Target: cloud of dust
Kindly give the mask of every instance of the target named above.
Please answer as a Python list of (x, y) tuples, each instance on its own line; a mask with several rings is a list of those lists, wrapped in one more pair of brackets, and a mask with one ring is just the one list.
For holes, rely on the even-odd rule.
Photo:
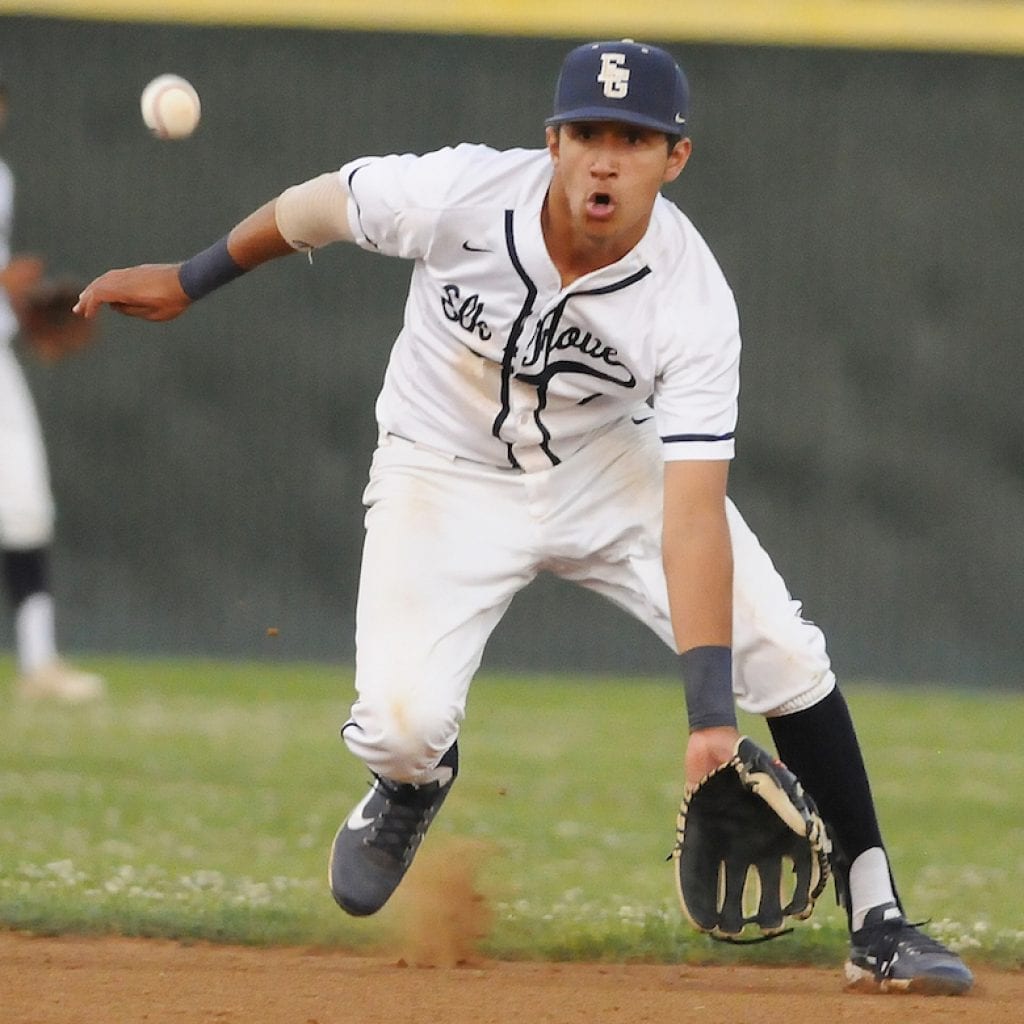
[(436, 837), (434, 842), (426, 841), (392, 899), (389, 908), (389, 924), (396, 955), (410, 965), (421, 967), (451, 967), (479, 962), (479, 944), (489, 934), (493, 919), (493, 912), (477, 883), (479, 872), (484, 862), (496, 852), (491, 844), (478, 840)]

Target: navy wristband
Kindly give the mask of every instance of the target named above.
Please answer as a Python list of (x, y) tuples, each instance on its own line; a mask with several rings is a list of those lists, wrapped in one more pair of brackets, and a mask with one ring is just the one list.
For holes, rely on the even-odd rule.
[(228, 236), (224, 236), (208, 248), (186, 260), (179, 268), (179, 281), (183, 290), (190, 300), (195, 301), (202, 298), (223, 285), (246, 273), (246, 269), (238, 265), (228, 250)]
[(715, 727), (737, 727), (737, 722), (732, 687), (732, 649), (724, 646), (703, 646), (688, 650), (681, 655), (681, 662), (690, 731)]

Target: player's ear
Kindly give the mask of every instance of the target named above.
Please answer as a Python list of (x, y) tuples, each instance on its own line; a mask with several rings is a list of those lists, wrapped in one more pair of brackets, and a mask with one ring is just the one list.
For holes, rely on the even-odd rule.
[(692, 151), (692, 142), (687, 136), (678, 141), (669, 154), (663, 181), (667, 183), (673, 181), (679, 176), (686, 164)]
[(553, 162), (557, 162), (559, 154), (559, 126), (548, 126), (545, 130), (545, 135), (546, 145)]

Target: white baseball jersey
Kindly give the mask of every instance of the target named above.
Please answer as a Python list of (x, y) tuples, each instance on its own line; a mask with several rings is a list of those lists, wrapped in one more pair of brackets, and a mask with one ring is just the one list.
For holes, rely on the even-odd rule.
[(645, 403), (652, 399), (665, 459), (729, 459), (734, 453), (740, 343), (734, 298), (709, 248), (683, 212), (659, 196), (646, 235), (626, 257), (563, 288), (542, 236), (540, 214), (553, 171), (548, 150), (499, 150), (466, 144), (420, 156), (399, 155), (354, 159), (339, 171), (350, 193), (349, 224), (362, 248), (415, 261), (403, 325), (392, 352), (376, 411), (382, 430), (472, 461), (535, 472), (557, 465), (626, 417), (651, 414)]

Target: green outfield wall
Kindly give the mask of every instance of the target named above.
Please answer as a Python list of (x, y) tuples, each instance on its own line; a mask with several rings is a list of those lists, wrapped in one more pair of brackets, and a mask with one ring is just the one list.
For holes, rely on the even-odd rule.
[[(1024, 63), (1014, 55), (893, 48), (765, 46), (696, 39), (661, 35), (687, 68), (694, 92), (694, 157), (669, 194), (689, 213), (716, 251), (737, 294), (745, 338), (739, 443), (731, 490), (812, 618), (827, 630), (839, 675), (1016, 685), (1024, 668), (1024, 445), (1021, 283), (1024, 279)], [(59, 367), (29, 367), (49, 442), (61, 522), (56, 565), (63, 637), (76, 650), (349, 660), (362, 520), (360, 496), (374, 440), (373, 400), (401, 314), (408, 268), (344, 246), (261, 269), (164, 327), (105, 316), (101, 344)], [(557, 66), (568, 43), (584, 37), (388, 32), (241, 25), (197, 26), (0, 16), (0, 61), (12, 88), (12, 119), (1, 149), (20, 184), (16, 243), (47, 254), (57, 268), (88, 276), (114, 265), (183, 259), (281, 189), (363, 153), (418, 151), (465, 139), (500, 145), (539, 145)], [(518, 598), (488, 650), (486, 665), (670, 672), (673, 659), (646, 632), (594, 598), (543, 580)], [(162, 70), (189, 76), (204, 97), (204, 123), (188, 142), (160, 143), (147, 136), (138, 113), (138, 94)]]

